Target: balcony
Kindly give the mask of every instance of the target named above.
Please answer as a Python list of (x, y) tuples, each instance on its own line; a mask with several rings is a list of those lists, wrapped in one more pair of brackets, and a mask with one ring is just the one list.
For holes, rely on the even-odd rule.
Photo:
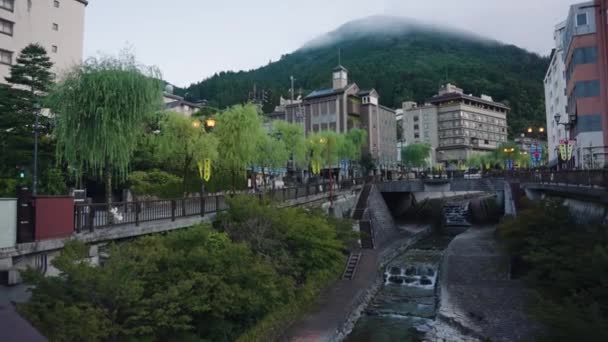
[(347, 102), (347, 114), (351, 115), (355, 115), (359, 116), (360, 114), (360, 103), (357, 101), (350, 99)]

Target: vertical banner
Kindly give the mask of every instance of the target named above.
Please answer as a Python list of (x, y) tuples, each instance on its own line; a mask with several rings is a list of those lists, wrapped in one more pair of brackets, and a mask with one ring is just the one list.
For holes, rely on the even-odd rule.
[(570, 140), (567, 145), (567, 151), (566, 156), (567, 154), (567, 160), (571, 160), (573, 156), (574, 145), (574, 141)]
[(204, 172), (203, 179), (208, 182), (210, 180), (211, 176), (211, 160), (209, 159), (205, 159), (204, 162), (204, 166), (203, 170)]

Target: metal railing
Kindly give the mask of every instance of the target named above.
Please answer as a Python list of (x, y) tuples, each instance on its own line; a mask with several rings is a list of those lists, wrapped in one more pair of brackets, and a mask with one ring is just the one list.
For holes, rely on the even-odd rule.
[(493, 173), (486, 176), (495, 177), (501, 177), (512, 180), (517, 180), (522, 183), (533, 183), (571, 186), (594, 187), (601, 188), (608, 188), (608, 170), (568, 170), (556, 171), (546, 170), (512, 171), (497, 173)]
[[(174, 221), (179, 218), (202, 216), (207, 214), (220, 212), (228, 209), (226, 198), (235, 195), (246, 195), (269, 199), (273, 201), (282, 202), (303, 198), (320, 194), (328, 193), (330, 189), (329, 182), (304, 185), (298, 187), (293, 187), (276, 189), (265, 192), (242, 192), (211, 195), (200, 197), (191, 197), (175, 199), (122, 202), (111, 203), (109, 207), (104, 203), (96, 203), (92, 204), (78, 203), (74, 205), (74, 228), (76, 232), (92, 231), (96, 229), (133, 224), (138, 225), (145, 222), (164, 220), (170, 220)], [(364, 179), (352, 179), (334, 183), (334, 190), (347, 190), (354, 186), (364, 184)]]

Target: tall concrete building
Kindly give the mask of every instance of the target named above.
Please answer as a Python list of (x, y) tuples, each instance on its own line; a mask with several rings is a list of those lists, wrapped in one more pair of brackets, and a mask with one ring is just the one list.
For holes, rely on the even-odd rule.
[[(555, 27), (554, 36), (555, 47), (552, 51), (550, 64), (545, 77), (544, 81), (546, 116), (547, 137), (548, 143), (548, 164), (552, 167), (559, 164), (559, 149), (560, 140), (568, 139), (569, 137), (566, 129), (569, 125), (568, 118), (566, 111), (567, 102), (566, 91), (566, 80), (564, 58), (563, 39), (567, 22), (562, 22)], [(559, 121), (554, 120), (557, 117)]]
[[(547, 112), (547, 120), (558, 118), (560, 123), (568, 124), (566, 133), (559, 138), (565, 139), (567, 136), (574, 141), (573, 159), (568, 166), (574, 166), (578, 168), (600, 168), (608, 165), (608, 48), (607, 40), (608, 34), (607, 20), (608, 0), (595, 0), (572, 5), (565, 22), (561, 45), (555, 44), (562, 49), (563, 73), (565, 80), (566, 111), (564, 116), (554, 108), (555, 113)], [(547, 105), (551, 110), (550, 95)], [(553, 140), (551, 135), (548, 140)]]
[(419, 106), (412, 102), (404, 102), (404, 131), (408, 143), (427, 143), (431, 145), (433, 153), (432, 160), (447, 166), (462, 164), (474, 154), (486, 153), (495, 149), (501, 144), (507, 141), (507, 115), (510, 108), (501, 103), (494, 101), (490, 96), (482, 94), (480, 97), (464, 94), (463, 90), (451, 84), (447, 84), (440, 87), (438, 94), (431, 98), (423, 105)]
[(381, 169), (386, 170), (396, 169), (397, 165), (396, 117), (394, 110), (379, 104), (379, 95), (375, 89), (362, 90), (354, 83), (349, 83), (348, 76), (348, 70), (339, 64), (332, 72), (332, 88), (315, 90), (296, 103), (285, 105), (285, 121), (302, 124), (307, 135), (313, 133), (329, 130), (339, 133), (344, 133), (354, 128), (361, 128), (367, 130), (368, 140), (363, 152), (370, 154), (372, 158)]
[(430, 145), (432, 149), (429, 166), (434, 167), (436, 162), (436, 151), (439, 144), (439, 136), (437, 116), (438, 112), (437, 107), (429, 103), (419, 105), (415, 102), (405, 102), (402, 104), (404, 113), (403, 122), (403, 130), (406, 145), (417, 143), (425, 143)]
[(0, 0), (0, 83), (6, 83), (5, 79), (10, 73), (10, 65), (14, 64), (19, 53), (22, 49), (31, 43), (38, 43), (44, 47), (54, 64), (53, 71), (58, 74), (69, 67), (82, 61), (83, 51), (85, 8), (89, 2), (84, 0)]

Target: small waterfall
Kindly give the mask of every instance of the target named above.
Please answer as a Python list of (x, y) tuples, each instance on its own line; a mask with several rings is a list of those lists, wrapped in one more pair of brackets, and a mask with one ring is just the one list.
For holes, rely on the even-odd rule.
[(436, 283), (437, 275), (436, 265), (426, 264), (419, 264), (405, 267), (393, 266), (387, 268), (384, 274), (385, 286), (392, 285), (396, 285), (417, 287), (421, 287), (427, 289), (433, 289)]

